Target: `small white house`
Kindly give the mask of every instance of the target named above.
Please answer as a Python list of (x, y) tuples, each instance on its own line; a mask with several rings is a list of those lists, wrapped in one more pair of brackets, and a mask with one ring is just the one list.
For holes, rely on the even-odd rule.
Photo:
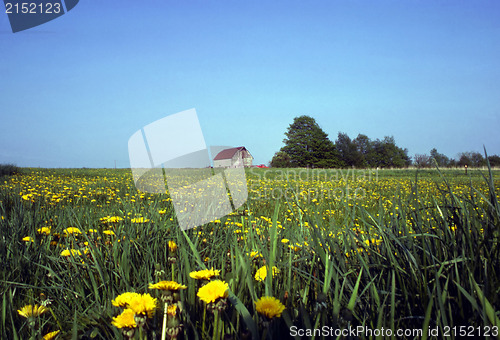
[(236, 167), (238, 163), (243, 165), (245, 167), (251, 167), (252, 165), (253, 157), (246, 148), (242, 146), (243, 147), (239, 147), (233, 148), (223, 150), (216, 155), (214, 159), (214, 168), (227, 167)]

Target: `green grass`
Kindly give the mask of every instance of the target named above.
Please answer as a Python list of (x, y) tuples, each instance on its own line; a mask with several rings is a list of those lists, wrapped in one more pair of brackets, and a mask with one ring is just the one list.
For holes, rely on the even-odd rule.
[[(177, 226), (173, 207), (168, 195), (139, 194), (134, 187), (129, 170), (76, 169), (22, 169), (22, 174), (6, 177), (0, 184), (0, 295), (1, 302), (0, 339), (38, 338), (50, 331), (61, 330), (60, 338), (108, 339), (123, 338), (119, 330), (111, 325), (111, 319), (121, 311), (110, 303), (119, 294), (129, 291), (156, 294), (147, 284), (174, 278), (188, 288), (182, 292), (181, 335), (184, 339), (213, 339), (214, 317), (196, 295), (200, 283), (189, 277), (191, 271), (212, 267), (221, 271), (220, 278), (230, 285), (227, 308), (221, 313), (222, 333), (233, 339), (290, 337), (290, 326), (298, 329), (327, 327), (338, 330), (361, 326), (373, 329), (419, 329), (467, 326), (482, 327), (499, 326), (500, 296), (500, 258), (498, 242), (500, 235), (499, 172), (448, 170), (444, 171), (362, 170), (248, 169), (249, 200), (238, 211), (215, 222), (183, 232)], [(287, 307), (280, 317), (268, 323), (255, 311), (255, 301), (266, 294), (277, 298)], [(16, 312), (24, 305), (41, 303), (50, 299), (50, 312), (41, 316), (33, 327)], [(161, 333), (161, 307), (148, 322), (148, 339), (158, 339)], [(262, 265), (277, 266), (279, 273), (260, 282), (253, 276)], [(98, 230), (98, 237), (90, 233), (74, 237), (56, 237), (69, 227)], [(83, 249), (88, 246), (88, 255), (65, 258), (59, 255), (66, 248)], [(105, 216), (122, 216), (124, 220), (109, 226), (99, 220)], [(46, 226), (52, 227), (50, 236), (39, 235), (36, 230)], [(174, 255), (167, 246), (169, 240), (177, 242), (178, 250)], [(363, 189), (363, 196), (347, 192), (347, 187)], [(150, 220), (145, 223), (133, 223), (132, 218), (141, 216)], [(115, 236), (104, 235), (103, 230), (113, 229)], [(249, 257), (252, 251), (257, 251), (261, 257)], [(21, 241), (26, 236), (31, 236), (34, 242)]]

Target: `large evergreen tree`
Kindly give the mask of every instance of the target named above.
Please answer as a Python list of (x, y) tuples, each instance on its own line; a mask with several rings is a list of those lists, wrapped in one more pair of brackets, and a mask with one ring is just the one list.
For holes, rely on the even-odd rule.
[(290, 164), (294, 167), (319, 167), (324, 168), (337, 166), (335, 147), (332, 142), (328, 139), (328, 135), (323, 131), (312, 117), (303, 115), (295, 118), (285, 134), (286, 138), (283, 141), (285, 145), (280, 151), (286, 153), (290, 158)]

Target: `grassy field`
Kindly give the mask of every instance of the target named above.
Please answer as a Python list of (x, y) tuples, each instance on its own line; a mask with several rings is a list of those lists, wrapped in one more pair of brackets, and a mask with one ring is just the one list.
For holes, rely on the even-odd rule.
[[(0, 339), (39, 339), (58, 330), (57, 339), (160, 339), (164, 326), (169, 338), (194, 339), (358, 338), (437, 338), (473, 335), (482, 338), (499, 338), (500, 316), (500, 204), (500, 171), (458, 170), (351, 170), (255, 169), (246, 170), (249, 198), (236, 212), (200, 227), (184, 231), (178, 227), (170, 195), (141, 193), (136, 190), (129, 169), (23, 169), (18, 173), (0, 178)], [(207, 279), (195, 279), (191, 272), (214, 268), (213, 272), (197, 273)], [(174, 281), (184, 286), (167, 283), (160, 287), (151, 285), (162, 281)], [(126, 291), (144, 294), (127, 300)], [(34, 311), (23, 307), (28, 305), (42, 306)], [(227, 289), (216, 285), (218, 279), (227, 284)], [(132, 315), (121, 314), (128, 307)]]

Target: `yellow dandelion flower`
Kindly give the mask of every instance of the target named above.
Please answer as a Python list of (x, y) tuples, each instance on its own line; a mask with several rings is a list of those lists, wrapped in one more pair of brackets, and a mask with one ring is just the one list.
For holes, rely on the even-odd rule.
[(145, 223), (149, 221), (149, 219), (146, 219), (142, 217), (137, 217), (139, 218), (132, 218), (131, 221), (133, 223), (138, 223), (136, 224)]
[(176, 291), (181, 289), (185, 289), (188, 287), (186, 286), (178, 283), (174, 281), (161, 281), (159, 282), (154, 284), (150, 284), (149, 287), (150, 289), (167, 290), (172, 291)]
[(64, 229), (63, 233), (65, 237), (66, 236), (67, 236), (71, 234), (82, 234), (82, 233), (78, 228), (72, 227), (71, 227)]
[(257, 312), (265, 316), (270, 319), (276, 317), (280, 317), (282, 312), (284, 311), (285, 307), (279, 300), (274, 297), (265, 296), (260, 298), (257, 302), (255, 302)]
[(289, 242), (289, 240), (285, 238), (281, 240), (281, 243), (285, 244)]
[(22, 241), (27, 242), (34, 242), (34, 239), (32, 237), (28, 236), (27, 236), (23, 238), (22, 237)]
[(66, 257), (73, 255), (74, 256), (78, 255), (82, 255), (82, 254), (79, 250), (75, 249), (66, 249), (62, 251), (60, 255)]
[[(267, 276), (267, 268), (268, 267), (264, 266), (260, 268), (256, 271), (255, 278), (258, 281), (264, 281)], [(276, 274), (279, 273), (279, 269), (273, 265), (272, 272), (273, 277), (275, 277)]]
[(205, 285), (198, 290), (197, 296), (203, 301), (207, 303), (215, 302), (218, 298), (227, 298), (228, 294), (228, 288), (229, 290), (228, 284), (223, 281), (219, 280), (214, 280)]
[(152, 297), (150, 294), (146, 293), (142, 295), (138, 294), (129, 301), (128, 308), (134, 311), (136, 315), (147, 315), (148, 317), (152, 317), (157, 307), (157, 299)]
[(60, 330), (56, 330), (58, 331), (55, 331), (48, 333), (47, 334), (43, 336), (43, 340), (53, 340), (60, 332)]
[(207, 269), (198, 271), (194, 271), (189, 274), (191, 278), (195, 279), (200, 280), (200, 279), (209, 280), (214, 276), (219, 276), (220, 274), (220, 270), (214, 270), (213, 267), (209, 270)]
[(169, 249), (171, 252), (175, 252), (177, 250), (177, 246), (175, 242), (173, 241), (168, 241), (168, 245)]
[(125, 309), (121, 314), (113, 318), (112, 323), (115, 327), (120, 328), (134, 328), (136, 327), (136, 323), (134, 318), (135, 314), (134, 310), (129, 309)]
[(31, 199), (33, 195), (34, 194), (24, 194), (26, 195), (22, 195), (22, 199), (27, 201), (30, 200), (31, 200)]
[(111, 230), (105, 230), (104, 229), (103, 234), (107, 235), (111, 235), (112, 236), (116, 234)]
[(173, 317), (175, 317), (177, 312), (177, 305), (175, 304), (171, 305), (170, 304), (167, 308), (167, 314)]
[(33, 305), (27, 305), (18, 310), (19, 315), (20, 315), (26, 318), (33, 317), (37, 317), (44, 313), (48, 310), (45, 306), (39, 306), (37, 304)]
[(107, 218), (106, 222), (113, 223), (119, 222), (123, 220), (123, 218), (118, 216), (112, 216)]
[(45, 235), (49, 235), (51, 231), (51, 228), (49, 227), (43, 227), (38, 229), (37, 228), (37, 233), (40, 234)]
[(115, 300), (112, 300), (112, 304), (115, 306), (120, 307), (128, 307), (129, 303), (132, 299), (140, 294), (132, 292), (125, 292), (127, 293), (123, 293), (116, 297)]
[(257, 257), (262, 257), (262, 253), (261, 255), (258, 251), (252, 251), (249, 253), (247, 253), (248, 256), (252, 258)]

